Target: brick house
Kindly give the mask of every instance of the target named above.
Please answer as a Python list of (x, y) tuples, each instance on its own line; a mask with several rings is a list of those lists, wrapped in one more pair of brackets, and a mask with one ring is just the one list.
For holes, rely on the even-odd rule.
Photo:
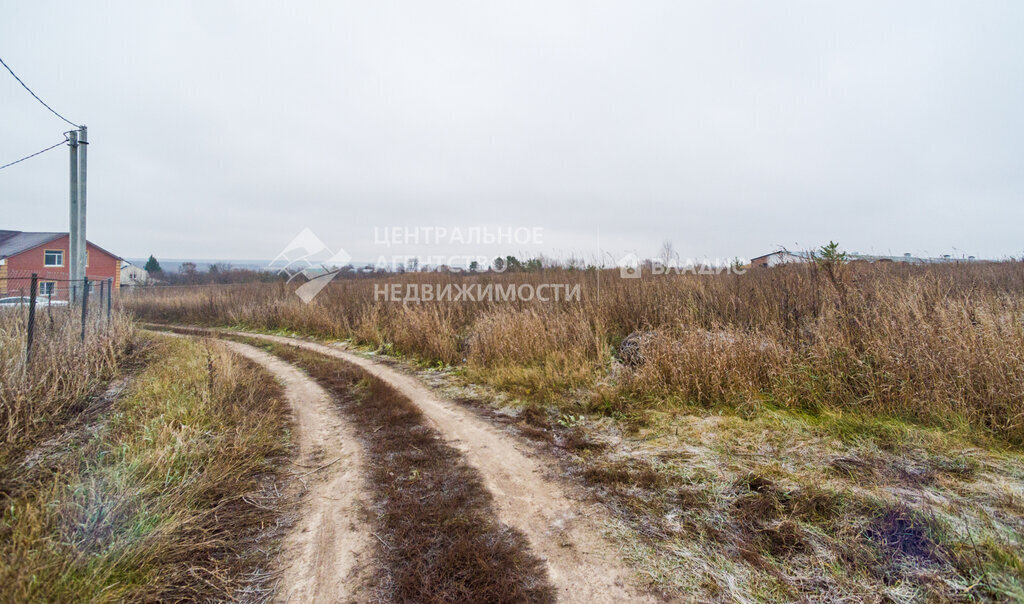
[[(65, 232), (29, 232), (0, 230), (0, 297), (29, 295), (31, 273), (37, 273), (40, 295), (50, 296), (55, 300), (66, 300), (68, 296), (69, 262), (69, 235)], [(113, 292), (119, 289), (121, 258), (87, 241), (86, 276), (91, 280), (113, 280)]]
[(750, 268), (765, 268), (788, 264), (804, 263), (808, 262), (810, 258), (810, 254), (805, 252), (792, 252), (783, 249), (767, 254), (752, 258), (750, 264)]

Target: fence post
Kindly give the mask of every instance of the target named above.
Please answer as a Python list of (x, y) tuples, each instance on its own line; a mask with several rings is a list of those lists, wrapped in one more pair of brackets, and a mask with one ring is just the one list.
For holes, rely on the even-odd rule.
[(109, 322), (111, 314), (111, 306), (112, 292), (113, 278), (108, 278), (108, 282), (107, 313), (107, 321)]
[(81, 340), (84, 344), (86, 334), (88, 293), (88, 277), (83, 277), (83, 289), (81, 299), (82, 299), (81, 336)]
[(35, 323), (35, 315), (36, 299), (38, 278), (37, 273), (32, 273), (30, 285), (30, 295), (29, 310), (27, 332), (26, 355), (26, 366), (31, 362), (31, 353), (34, 335)]
[(99, 282), (99, 307), (102, 311), (104, 299), (104, 295), (105, 283), (102, 279)]

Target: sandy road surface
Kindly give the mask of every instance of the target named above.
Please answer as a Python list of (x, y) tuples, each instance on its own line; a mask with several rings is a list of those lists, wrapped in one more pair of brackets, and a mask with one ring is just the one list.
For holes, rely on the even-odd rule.
[(372, 500), (366, 490), (361, 472), (362, 450), (350, 427), (345, 424), (327, 392), (306, 375), (291, 365), (257, 348), (236, 342), (223, 341), (232, 351), (257, 363), (272, 374), (283, 384), (285, 396), (294, 416), (293, 438), (298, 450), (294, 473), (296, 487), (304, 492), (298, 508), (298, 518), (284, 538), (276, 569), (279, 575), (275, 599), (282, 602), (346, 602), (367, 600), (363, 590), (366, 565), (372, 555), (373, 547), (368, 525), (362, 521), (361, 510)]
[(560, 487), (543, 476), (541, 464), (510, 436), (455, 403), (441, 399), (411, 376), (339, 348), (288, 337), (245, 333), (249, 337), (298, 346), (338, 358), (357, 365), (390, 384), (414, 402), (449, 443), (458, 448), (481, 474), (487, 488), (493, 495), (500, 520), (526, 534), (533, 551), (547, 562), (550, 577), (562, 602), (592, 602), (655, 601), (652, 596), (632, 586), (630, 579), (632, 573), (623, 562), (611, 543), (601, 536), (600, 520), (605, 514), (595, 506), (569, 498)]

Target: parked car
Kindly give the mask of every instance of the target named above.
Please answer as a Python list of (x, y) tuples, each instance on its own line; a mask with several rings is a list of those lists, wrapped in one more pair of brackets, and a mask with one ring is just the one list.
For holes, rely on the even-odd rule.
[[(25, 296), (10, 297), (0, 298), (0, 308), (21, 307), (28, 307), (30, 303), (30, 297)], [(41, 296), (37, 296), (36, 301), (36, 306), (66, 306), (68, 301), (60, 300), (51, 300), (47, 297)]]

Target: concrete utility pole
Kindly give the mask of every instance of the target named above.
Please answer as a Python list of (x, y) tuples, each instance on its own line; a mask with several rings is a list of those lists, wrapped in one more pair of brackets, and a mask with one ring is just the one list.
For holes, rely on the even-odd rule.
[(78, 251), (79, 227), (80, 223), (79, 218), (79, 187), (78, 170), (79, 166), (78, 151), (78, 131), (69, 131), (70, 169), (70, 196), (69, 207), (70, 211), (69, 224), (69, 257), (66, 262), (69, 269), (69, 300), (74, 301), (77, 297), (77, 283), (83, 277), (76, 274), (78, 265), (77, 259)]
[(87, 232), (86, 228), (87, 206), (87, 157), (88, 145), (87, 126), (81, 125), (79, 132), (79, 184), (79, 218), (77, 250), (78, 267), (77, 274), (78, 278), (86, 278), (87, 252)]
[(86, 251), (87, 168), (87, 156), (88, 142), (86, 126), (81, 126), (79, 130), (69, 132), (70, 160), (70, 209), (69, 232), (69, 259), (68, 257), (70, 298), (74, 301), (77, 297), (77, 289), (85, 277), (87, 256)]

